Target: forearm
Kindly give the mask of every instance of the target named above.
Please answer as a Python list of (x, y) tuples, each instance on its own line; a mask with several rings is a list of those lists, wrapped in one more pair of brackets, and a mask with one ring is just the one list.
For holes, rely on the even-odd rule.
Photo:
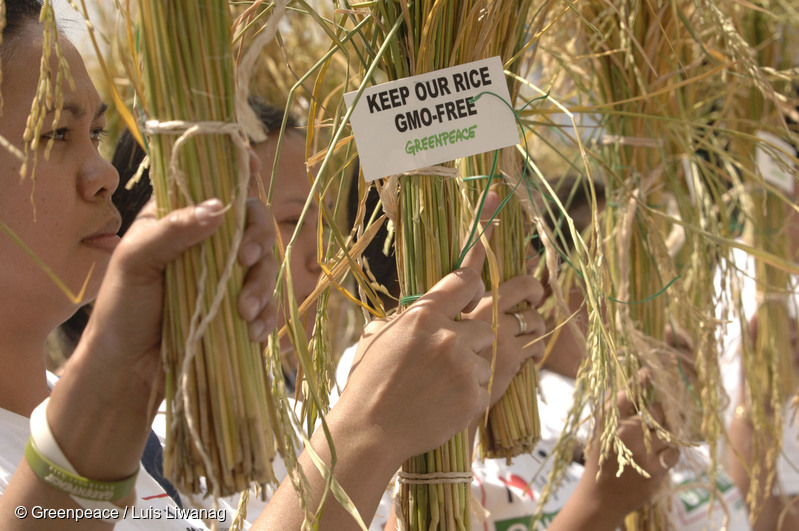
[[(81, 352), (76, 352), (75, 358), (71, 360), (64, 375), (54, 389), (47, 407), (47, 419), (56, 440), (69, 461), (81, 475), (94, 480), (107, 481), (118, 481), (138, 471), (141, 457), (150, 429), (155, 407), (160, 402), (151, 392), (153, 382), (144, 382), (137, 377), (135, 370), (121, 371), (104, 370), (102, 356), (83, 356)], [(88, 343), (87, 349), (100, 348)]]
[[(136, 459), (135, 469), (115, 458), (113, 430), (126, 431), (123, 427), (125, 419), (110, 412), (104, 415), (98, 398), (91, 407), (85, 402), (95, 396), (94, 387), (79, 393), (80, 371), (75, 370), (71, 377), (66, 376), (49, 401), (45, 411), (40, 407), (32, 416), (37, 426), (35, 442), (42, 449), (48, 448), (42, 426), (46, 422), (64, 456), (80, 476), (99, 481), (115, 481), (128, 477), (138, 469), (138, 461), (141, 451), (134, 446), (129, 453)], [(51, 484), (34, 471), (26, 458), (22, 459), (0, 501), (0, 528), (27, 529), (62, 529), (99, 530), (111, 529), (112, 525), (103, 522), (102, 518), (117, 519), (123, 512), (123, 508), (109, 504), (105, 513), (100, 516), (86, 510), (66, 492)], [(119, 506), (135, 501), (135, 490), (116, 502)], [(52, 460), (62, 467), (70, 468), (55, 454), (50, 452), (43, 457)], [(59, 422), (53, 422), (46, 417), (57, 418)], [(116, 422), (107, 422), (109, 416)], [(58, 411), (54, 417), (52, 409)]]
[[(386, 440), (378, 429), (373, 429), (352, 411), (335, 409), (326, 417), (336, 455), (334, 477), (356, 507), (364, 523), (368, 526), (391, 478), (401, 463), (397, 457), (392, 457), (392, 441)], [(288, 477), (282, 484), (253, 528), (261, 530), (282, 529), (300, 529), (305, 516), (300, 504), (300, 497)], [(360, 528), (355, 520), (334, 497), (331, 492), (325, 498), (319, 529), (335, 531)], [(309, 453), (306, 449), (298, 459), (310, 485), (309, 499), (311, 511), (316, 512), (326, 487), (325, 480), (313, 462)], [(324, 431), (319, 427), (311, 439), (311, 446), (328, 468), (331, 464), (332, 456)]]
[(603, 503), (600, 497), (592, 493), (589, 482), (596, 480), (584, 474), (576, 490), (556, 516), (547, 529), (551, 531), (572, 531), (576, 529), (590, 529), (594, 531), (614, 531), (622, 525), (625, 514), (621, 514), (614, 503)]

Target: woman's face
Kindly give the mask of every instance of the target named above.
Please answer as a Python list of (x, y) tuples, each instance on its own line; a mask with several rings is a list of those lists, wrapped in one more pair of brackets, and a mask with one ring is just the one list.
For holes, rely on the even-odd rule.
[[(310, 187), (305, 164), (305, 146), (303, 137), (297, 132), (289, 132), (284, 135), (272, 193), (271, 209), (277, 223), (283, 245), (288, 245), (297, 227), (302, 211), (310, 193)], [(305, 217), (297, 238), (292, 247), (290, 264), (294, 295), (300, 305), (315, 289), (321, 270), (317, 260), (317, 246), (318, 210), (316, 204), (312, 203)], [(255, 145), (254, 149), (260, 161), (262, 175), (269, 176), (273, 167), (278, 134), (271, 134), (265, 142)], [(315, 304), (306, 313), (306, 331), (311, 331), (315, 315)], [(290, 348), (290, 344), (286, 336), (281, 346), (285, 350)], [(280, 326), (285, 322), (281, 315)], [(268, 178), (265, 184), (268, 190), (269, 184)]]
[[(0, 219), (76, 294), (92, 271), (84, 299), (95, 297), (112, 251), (118, 242), (119, 214), (111, 202), (111, 195), (119, 183), (115, 169), (101, 157), (97, 150), (105, 122), (105, 108), (88, 75), (82, 60), (73, 46), (62, 38), (61, 46), (74, 82), (74, 88), (63, 82), (63, 110), (57, 123), (53, 126), (54, 110), (47, 114), (41, 132), (34, 178), (20, 176), (21, 161), (0, 147)], [(0, 232), (0, 292), (18, 313), (15, 317), (45, 322), (53, 328), (68, 317), (77, 308), (32, 259), (4, 232)], [(1, 135), (20, 150), (24, 150), (23, 133), (37, 86), (42, 47), (41, 27), (31, 23), (19, 37), (17, 50), (3, 65)], [(44, 147), (51, 138), (54, 144), (48, 158), (44, 157)], [(51, 69), (56, 69), (55, 56)]]

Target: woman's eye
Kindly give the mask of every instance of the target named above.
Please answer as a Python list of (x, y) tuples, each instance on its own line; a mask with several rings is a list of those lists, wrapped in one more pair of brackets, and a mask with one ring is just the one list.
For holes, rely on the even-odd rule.
[(55, 130), (48, 133), (43, 134), (41, 137), (58, 141), (62, 141), (66, 139), (66, 135), (68, 131), (68, 128), (60, 128)]
[(106, 136), (108, 134), (106, 130), (103, 128), (96, 128), (91, 131), (91, 135), (90, 136), (93, 142), (94, 141), (99, 142), (103, 140)]

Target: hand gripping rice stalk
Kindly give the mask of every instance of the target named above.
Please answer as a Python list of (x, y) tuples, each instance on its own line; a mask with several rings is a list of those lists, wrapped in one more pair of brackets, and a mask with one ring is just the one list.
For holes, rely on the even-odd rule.
[[(444, 276), (454, 269), (460, 250), (460, 235), (459, 226), (460, 208), (458, 184), (455, 179), (424, 175), (404, 176), (400, 187), (400, 222), (397, 228), (397, 251), (400, 286), (403, 297), (423, 294)], [(401, 517), (408, 530), (447, 529), (470, 529), (471, 450), (467, 431), (457, 434), (441, 447), (410, 459), (403, 464), (400, 476)]]
[[(540, 424), (536, 391), (537, 383), (537, 371), (532, 357), (524, 363), (519, 372), (511, 381), (505, 393), (488, 413), (487, 424), (480, 424), (480, 447), (483, 455), (490, 458), (503, 457), (507, 459), (532, 451), (540, 436)], [(497, 258), (499, 276), (498, 283), (526, 273), (530, 238), (531, 224), (525, 222), (527, 215), (518, 194), (523, 196), (527, 191), (523, 181), (518, 187), (508, 181), (495, 186), (503, 206), (497, 215), (490, 245)], [(461, 161), (461, 170), (467, 176), (481, 176), (469, 184), (473, 205), (479, 205), (480, 197), (488, 183), (486, 178), (491, 172), (493, 155), (484, 154)], [(520, 175), (520, 165), (514, 150), (503, 150), (503, 161), (508, 168), (509, 174)], [(487, 287), (493, 284), (487, 264), (483, 272)], [(510, 310), (519, 311), (527, 309), (527, 304), (523, 303)], [(492, 213), (484, 212), (481, 217), (485, 219)], [(500, 174), (501, 168), (494, 172)]]
[[(527, 20), (521, 13), (529, 6), (528, 2), (490, 2), (478, 0), (401, 2), (380, 2), (368, 7), (375, 22), (372, 28), (373, 34), (364, 39), (385, 50), (382, 60), (383, 71), (389, 79), (402, 78), (497, 55), (498, 43), (516, 33), (515, 25)], [(399, 215), (396, 244), (401, 293), (403, 298), (422, 294), (456, 267), (461, 245), (462, 222), (460, 185), (455, 178), (444, 178), (434, 175), (409, 175), (401, 178), (399, 188)], [(409, 460), (403, 465), (401, 474), (398, 516), (408, 530), (465, 530), (470, 528), (470, 511), (471, 450), (465, 430), (440, 448)]]
[(165, 474), (183, 490), (200, 492), (200, 478), (206, 479), (208, 492), (215, 496), (229, 495), (247, 488), (251, 482), (262, 483), (274, 481), (271, 463), (276, 451), (272, 422), (276, 418), (261, 347), (249, 340), (246, 324), (238, 317), (236, 301), (245, 273), (235, 261), (243, 230), (249, 171), (245, 137), (236, 122), (229, 8), (227, 0), (198, 0), (190, 2), (165, 2), (161, 0), (140, 0), (140, 32), (143, 61), (146, 114), (152, 177), (159, 215), (215, 197), (227, 204), (224, 222), (211, 239), (195, 247), (167, 268), (163, 351), (166, 379), (168, 433), (164, 462)]
[[(607, 205), (604, 215), (604, 233), (609, 236), (602, 245), (614, 292), (607, 299), (606, 321), (615, 337), (619, 355), (614, 359), (615, 369), (601, 377), (609, 390), (625, 389), (645, 422), (653, 422), (648, 409), (653, 401), (659, 401), (670, 410), (691, 411), (694, 402), (670, 404), (670, 388), (684, 387), (675, 366), (663, 365), (661, 352), (670, 320), (670, 299), (678, 297), (680, 286), (677, 273), (665, 242), (669, 227), (662, 216), (655, 215), (668, 201), (667, 179), (678, 159), (681, 123), (670, 126), (675, 132), (657, 126), (671, 111), (670, 93), (653, 90), (671, 79), (687, 35), (675, 11), (682, 8), (680, 0), (654, 3), (620, 0), (590, 0), (580, 11), (597, 28), (597, 33), (587, 32), (585, 36), (586, 53), (593, 57), (595, 84), (594, 100), (598, 106), (608, 105), (610, 110), (602, 113), (601, 126), (606, 140), (601, 151), (605, 167)], [(627, 529), (646, 530), (666, 529), (667, 508), (656, 498), (627, 517)], [(614, 441), (618, 410), (600, 410), (598, 422), (602, 427), (601, 462), (613, 453), (640, 473), (644, 473)], [(658, 427), (657, 435), (674, 443), (674, 433), (684, 428), (667, 415), (667, 425)], [(657, 373), (645, 386), (638, 375), (643, 367)], [(602, 367), (592, 359), (592, 371)], [(592, 351), (592, 358), (603, 355)]]

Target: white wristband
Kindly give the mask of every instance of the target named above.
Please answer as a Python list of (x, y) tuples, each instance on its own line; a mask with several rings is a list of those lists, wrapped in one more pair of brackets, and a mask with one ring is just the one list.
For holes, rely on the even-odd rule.
[[(79, 475), (75, 468), (67, 459), (54, 437), (46, 417), (46, 407), (49, 401), (49, 396), (33, 410), (30, 420), (31, 437), (39, 453), (57, 466), (75, 475)], [(75, 502), (82, 507), (94, 511), (101, 511), (106, 510), (104, 514), (117, 514), (119, 518), (102, 518), (105, 523), (115, 523), (123, 517), (119, 506), (107, 501), (93, 500), (70, 495)]]

